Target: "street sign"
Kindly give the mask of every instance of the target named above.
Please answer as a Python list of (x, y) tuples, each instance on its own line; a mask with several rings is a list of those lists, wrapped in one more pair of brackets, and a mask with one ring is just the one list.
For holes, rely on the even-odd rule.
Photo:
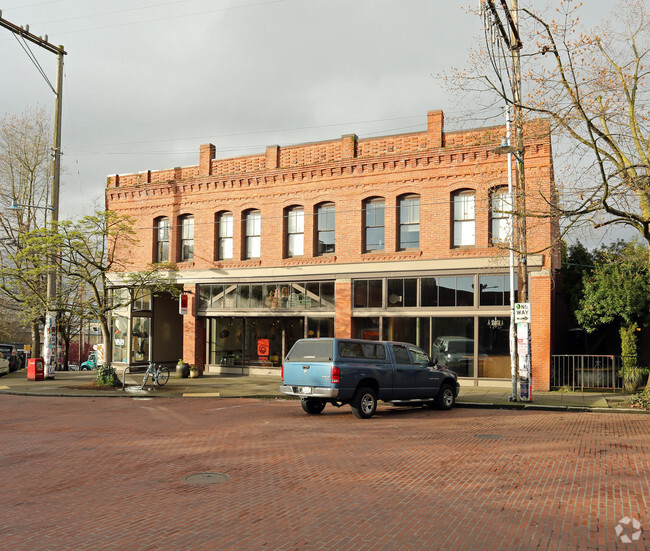
[(515, 303), (515, 323), (531, 323), (531, 312), (530, 303)]

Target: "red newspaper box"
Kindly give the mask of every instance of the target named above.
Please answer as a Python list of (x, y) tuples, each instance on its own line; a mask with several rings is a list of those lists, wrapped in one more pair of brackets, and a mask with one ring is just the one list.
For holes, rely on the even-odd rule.
[(44, 380), (44, 360), (41, 358), (35, 358), (31, 359), (28, 359), (27, 372), (27, 380)]

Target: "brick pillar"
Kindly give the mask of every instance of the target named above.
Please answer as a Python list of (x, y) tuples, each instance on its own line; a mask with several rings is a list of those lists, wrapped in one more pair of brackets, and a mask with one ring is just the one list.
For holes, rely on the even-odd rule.
[(553, 283), (549, 269), (531, 274), (530, 281), (531, 325), (531, 341), (532, 389), (533, 401), (535, 394), (535, 390), (546, 391), (550, 389), (550, 373), (552, 346)]
[(384, 219), (385, 245), (384, 252), (393, 252), (397, 251), (399, 245), (397, 236), (398, 230), (397, 231), (398, 218), (396, 198), (386, 197), (385, 202)]
[(351, 279), (337, 279), (335, 283), (335, 337), (342, 338), (352, 338), (352, 320), (351, 316), (352, 302), (352, 283)]
[(265, 165), (267, 169), (275, 169), (279, 168), (280, 154), (280, 147), (277, 145), (272, 145), (266, 147), (266, 161)]
[(341, 136), (341, 142), (340, 140), (341, 156), (342, 159), (346, 159), (355, 158), (357, 154), (357, 142), (358, 138), (356, 134), (349, 134)]
[(200, 374), (204, 371), (206, 362), (205, 351), (206, 334), (205, 327), (205, 319), (196, 317), (198, 304), (197, 289), (196, 285), (183, 288), (183, 292), (190, 292), (188, 314), (183, 316), (183, 358), (199, 368)]
[(304, 257), (315, 257), (315, 242), (317, 240), (314, 227), (316, 223), (316, 211), (314, 206), (306, 205), (304, 207)]
[(209, 143), (207, 144), (202, 144), (200, 147), (199, 176), (212, 175), (212, 161), (216, 155), (216, 148), (213, 144)]
[(432, 147), (444, 147), (444, 141), (443, 133), (444, 125), (444, 114), (442, 110), (437, 110), (427, 112), (428, 122), (428, 132), (431, 136), (430, 141)]

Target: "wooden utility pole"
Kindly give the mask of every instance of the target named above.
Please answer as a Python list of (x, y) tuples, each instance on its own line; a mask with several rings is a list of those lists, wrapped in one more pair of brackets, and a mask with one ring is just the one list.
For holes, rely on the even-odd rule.
[[(57, 54), (58, 61), (57, 68), (57, 83), (55, 93), (56, 97), (53, 157), (53, 170), (51, 194), (51, 205), (44, 207), (51, 212), (51, 223), (57, 224), (59, 216), (59, 204), (61, 161), (61, 138), (63, 79), (63, 56), (67, 54), (62, 45), (56, 46), (47, 41), (47, 35), (43, 38), (29, 32), (29, 26), (22, 28), (2, 18), (2, 13), (0, 10), (0, 26), (7, 29), (24, 40), (31, 42), (48, 51)], [(57, 275), (55, 270), (50, 270), (47, 276), (47, 303), (46, 320), (44, 330), (44, 359), (45, 375), (53, 379), (57, 358), (52, 363), (52, 350), (56, 351), (56, 317)], [(53, 265), (52, 260), (49, 265)]]

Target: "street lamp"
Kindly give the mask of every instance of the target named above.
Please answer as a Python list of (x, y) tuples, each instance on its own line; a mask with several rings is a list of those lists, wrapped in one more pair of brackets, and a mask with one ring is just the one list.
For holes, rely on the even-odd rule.
[[(46, 372), (45, 375), (48, 378), (54, 378), (54, 371), (51, 367), (52, 351), (56, 342), (56, 338), (51, 338), (56, 336), (56, 315), (51, 310), (51, 305), (54, 301), (56, 297), (56, 270), (48, 270), (47, 279), (47, 294), (46, 315), (44, 327), (43, 350), (44, 367)], [(30, 208), (47, 210), (55, 214), (55, 206), (42, 206), (16, 203), (15, 198), (7, 209), (14, 210), (20, 210), (23, 208)]]

